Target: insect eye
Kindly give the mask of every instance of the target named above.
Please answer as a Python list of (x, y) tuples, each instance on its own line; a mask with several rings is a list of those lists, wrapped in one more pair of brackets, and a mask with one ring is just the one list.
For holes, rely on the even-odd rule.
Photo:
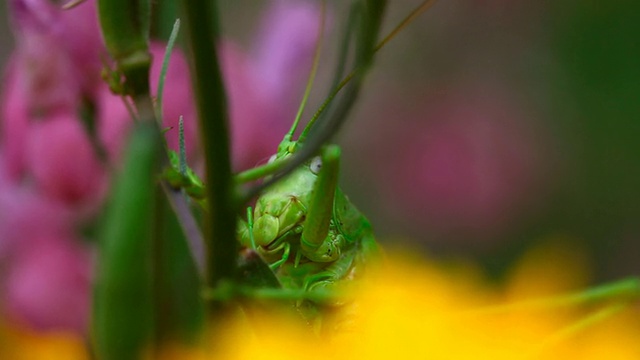
[(309, 165), (311, 172), (317, 175), (319, 172), (322, 166), (322, 161), (320, 157), (319, 156), (312, 158), (310, 165)]

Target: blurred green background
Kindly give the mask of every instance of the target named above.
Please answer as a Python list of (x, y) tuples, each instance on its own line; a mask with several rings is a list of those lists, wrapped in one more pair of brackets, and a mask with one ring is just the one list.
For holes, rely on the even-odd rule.
[[(586, 250), (593, 261), (595, 281), (640, 273), (640, 141), (640, 3), (631, 1), (542, 2), (495, 0), (474, 1), (442, 0), (381, 51), (358, 105), (338, 139), (344, 149), (344, 190), (371, 220), (382, 242), (408, 244), (440, 257), (470, 257), (479, 261), (493, 274), (499, 274), (528, 249), (539, 242), (566, 241)], [(221, 1), (225, 34), (249, 48), (264, 1)], [(419, 1), (398, 0), (390, 2), (386, 22), (387, 31), (400, 21)], [(0, 61), (5, 64), (13, 45), (4, 8), (0, 28)], [(341, 3), (333, 0), (335, 18), (345, 15)], [(321, 83), (312, 101), (317, 105), (325, 91)], [(166, 8), (168, 23), (172, 21), (172, 4)], [(332, 64), (320, 72), (330, 75)]]

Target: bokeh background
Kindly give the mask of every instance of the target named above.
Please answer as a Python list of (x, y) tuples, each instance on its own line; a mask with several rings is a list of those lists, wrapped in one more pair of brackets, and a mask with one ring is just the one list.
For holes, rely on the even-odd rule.
[[(441, 258), (472, 258), (497, 277), (528, 249), (543, 241), (569, 243), (575, 251), (584, 251), (592, 263), (594, 281), (606, 280), (640, 272), (640, 41), (640, 3), (632, 1), (603, 2), (594, 0), (549, 2), (489, 0), (479, 1), (441, 0), (381, 51), (358, 104), (337, 140), (343, 147), (343, 186), (346, 193), (371, 220), (380, 240), (390, 246), (401, 244)], [(223, 27), (230, 38), (249, 47), (258, 28), (263, 1), (222, 1)], [(418, 1), (391, 0), (384, 28), (390, 30), (416, 5)], [(311, 107), (317, 106), (325, 94), (333, 64), (330, 44)], [(4, 65), (13, 45), (4, 6), (0, 26), (0, 62)], [(345, 11), (340, 2), (332, 1), (334, 16), (338, 20)], [(164, 13), (171, 20), (176, 3), (166, 2)], [(167, 35), (166, 26), (155, 28), (160, 38)], [(159, 15), (157, 24), (171, 22)]]

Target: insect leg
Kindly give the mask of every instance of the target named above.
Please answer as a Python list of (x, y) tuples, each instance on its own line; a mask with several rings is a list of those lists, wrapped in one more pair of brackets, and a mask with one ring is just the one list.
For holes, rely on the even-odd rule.
[(313, 261), (322, 262), (327, 262), (336, 260), (340, 254), (340, 248), (336, 241), (329, 236), (329, 228), (333, 213), (333, 206), (338, 180), (340, 153), (339, 147), (335, 145), (326, 146), (322, 151), (322, 167), (319, 172), (313, 187), (311, 203), (309, 207), (300, 242), (302, 251), (304, 255)]
[(247, 224), (251, 247), (252, 249), (256, 249), (255, 238), (254, 240), (253, 229), (253, 214), (252, 207), (249, 206), (247, 209)]
[(290, 250), (291, 246), (290, 243), (286, 242), (284, 244), (283, 242), (284, 251), (281, 259), (269, 265), (272, 270), (276, 270), (277, 268), (288, 260), (290, 254)]
[(336, 285), (339, 281), (348, 277), (348, 275), (352, 270), (352, 266), (357, 253), (355, 249), (352, 250), (342, 255), (342, 257), (323, 270), (315, 274), (307, 276), (304, 282), (304, 288), (308, 291), (317, 291), (323, 289), (331, 290), (332, 287)]

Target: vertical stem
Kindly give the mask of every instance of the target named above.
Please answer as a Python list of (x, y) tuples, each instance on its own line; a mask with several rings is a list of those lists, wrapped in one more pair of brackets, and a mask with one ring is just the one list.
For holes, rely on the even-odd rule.
[(207, 196), (210, 200), (210, 210), (205, 221), (205, 236), (207, 243), (207, 282), (209, 286), (214, 287), (233, 278), (235, 274), (235, 262), (237, 255), (237, 245), (235, 237), (235, 212), (233, 208), (233, 193), (231, 173), (226, 98), (215, 43), (217, 31), (217, 13), (216, 2), (209, 0), (185, 0), (186, 27), (189, 35), (189, 43), (192, 51), (194, 88), (199, 117), (202, 142), (205, 154)]
[(161, 342), (167, 330), (167, 328), (164, 303), (165, 299), (162, 286), (163, 267), (164, 247), (163, 234), (164, 214), (163, 191), (158, 185), (154, 190), (154, 200), (153, 217), (151, 233), (152, 240), (151, 245), (151, 272), (153, 275), (151, 279), (151, 287), (153, 306), (153, 325), (154, 325), (151, 342), (151, 347), (152, 357), (157, 357), (160, 353)]

